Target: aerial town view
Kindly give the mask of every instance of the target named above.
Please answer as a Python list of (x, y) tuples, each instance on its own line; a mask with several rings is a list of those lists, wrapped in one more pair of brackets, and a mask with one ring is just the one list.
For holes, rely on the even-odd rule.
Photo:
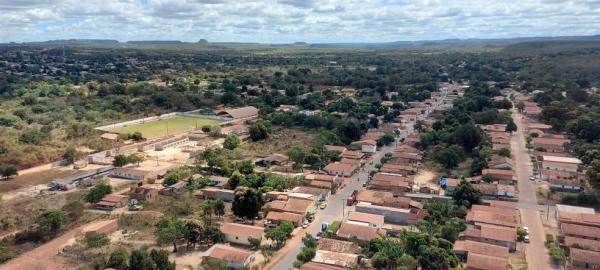
[(600, 269), (600, 5), (595, 1), (378, 1), (213, 0), (69, 1), (0, 1), (0, 266), (0, 270), (185, 270), (265, 269), (326, 270), (363, 269), (406, 270), (571, 270)]

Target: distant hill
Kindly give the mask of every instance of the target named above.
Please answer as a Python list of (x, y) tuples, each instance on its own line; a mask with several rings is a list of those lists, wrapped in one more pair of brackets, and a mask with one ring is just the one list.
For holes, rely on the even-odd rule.
[(586, 51), (584, 50), (600, 52), (600, 39), (579, 39), (577, 40), (559, 40), (539, 41), (523, 42), (509, 45), (503, 48), (501, 52), (507, 54), (543, 54), (561, 52)]
[(184, 42), (177, 40), (141, 40), (139, 41), (127, 41), (128, 44), (143, 45), (162, 45), (177, 44), (181, 44)]
[[(489, 48), (495, 50), (526, 50), (541, 49), (548, 50), (560, 48), (565, 49), (569, 47), (568, 42), (593, 42), (591, 43), (581, 43), (576, 46), (582, 46), (595, 47), (594, 42), (600, 41), (600, 35), (593, 36), (573, 36), (551, 37), (530, 37), (499, 39), (454, 39), (434, 40), (404, 41), (364, 43), (359, 42), (339, 43), (308, 43), (304, 42), (284, 43), (277, 43), (273, 44), (267, 43), (245, 42), (209, 42), (203, 39), (201, 42), (185, 42), (177, 40), (136, 40), (124, 42), (108, 39), (81, 39), (53, 40), (41, 42), (8, 43), (0, 44), (2, 47), (26, 45), (27, 46), (43, 46), (50, 45), (54, 46), (67, 45), (99, 46), (103, 47), (158, 46), (162, 48), (169, 48), (170, 45), (181, 46), (185, 46), (185, 48), (195, 48), (201, 46), (210, 48), (214, 47), (227, 48), (243, 48), (247, 47), (258, 48), (266, 47), (315, 48), (346, 48), (369, 49), (400, 49), (404, 48), (415, 49), (456, 48), (460, 49), (483, 48)], [(511, 46), (519, 43), (526, 43), (518, 46)]]
[(337, 47), (352, 48), (371, 48), (375, 49), (386, 48), (396, 48), (419, 47), (467, 45), (501, 46), (525, 42), (542, 41), (573, 41), (596, 40), (600, 41), (600, 35), (596, 35), (594, 36), (575, 36), (553, 37), (527, 37), (519, 38), (497, 39), (456, 39), (434, 40), (410, 41), (401, 41), (378, 43), (315, 43), (310, 45), (311, 47), (324, 48), (333, 48)]

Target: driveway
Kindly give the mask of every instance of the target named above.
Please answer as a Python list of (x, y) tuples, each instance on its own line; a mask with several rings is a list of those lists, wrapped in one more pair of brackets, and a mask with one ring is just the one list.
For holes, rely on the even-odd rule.
[(521, 115), (517, 110), (513, 110), (512, 116), (514, 121), (518, 128), (513, 137), (511, 143), (512, 152), (515, 159), (517, 182), (518, 180), (519, 198), (518, 205), (521, 216), (521, 225), (529, 228), (530, 236), (530, 243), (524, 245), (526, 258), (528, 265), (528, 269), (556, 269), (548, 256), (545, 244), (545, 231), (540, 216), (539, 208), (537, 207), (536, 190), (533, 181), (529, 180), (529, 176), (532, 175), (533, 169), (528, 151), (525, 146), (524, 130), (526, 127)]

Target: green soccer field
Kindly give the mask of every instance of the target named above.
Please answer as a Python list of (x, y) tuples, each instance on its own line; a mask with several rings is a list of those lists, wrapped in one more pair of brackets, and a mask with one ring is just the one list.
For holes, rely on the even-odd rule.
[(129, 134), (137, 131), (141, 132), (144, 138), (150, 139), (172, 134), (180, 133), (188, 131), (204, 125), (216, 125), (221, 122), (217, 120), (180, 116), (174, 116), (176, 117), (152, 121), (144, 123), (134, 124), (106, 130), (108, 131), (123, 134)]

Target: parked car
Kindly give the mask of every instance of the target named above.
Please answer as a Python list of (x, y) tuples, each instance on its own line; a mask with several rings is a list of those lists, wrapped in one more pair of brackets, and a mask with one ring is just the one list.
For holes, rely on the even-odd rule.
[(323, 203), (325, 204), (321, 204), (320, 207), (320, 209), (325, 209), (327, 206), (327, 204)]
[(524, 243), (529, 243), (530, 242), (529, 235), (526, 235), (523, 240)]
[(302, 228), (307, 228), (309, 225), (308, 221), (304, 221), (302, 225)]

